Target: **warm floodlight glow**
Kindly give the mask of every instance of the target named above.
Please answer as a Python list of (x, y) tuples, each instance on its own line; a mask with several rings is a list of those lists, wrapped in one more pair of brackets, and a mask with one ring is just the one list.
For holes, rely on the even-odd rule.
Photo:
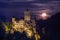
[(35, 34), (35, 40), (40, 40), (40, 38), (39, 34)]
[(33, 36), (33, 32), (30, 30), (26, 30), (26, 34), (28, 38), (31, 38)]
[[(31, 37), (35, 36), (35, 40), (39, 40), (40, 39), (40, 35), (37, 35), (36, 32), (36, 28), (34, 27), (35, 25), (35, 21), (33, 19), (33, 25), (32, 26), (28, 24), (28, 23), (23, 20), (19, 20), (18, 22), (16, 21), (13, 22), (14, 26), (12, 28), (15, 30), (20, 32), (21, 33), (25, 32), (27, 37), (29, 38), (33, 38)], [(33, 29), (33, 30), (32, 31), (32, 29)]]

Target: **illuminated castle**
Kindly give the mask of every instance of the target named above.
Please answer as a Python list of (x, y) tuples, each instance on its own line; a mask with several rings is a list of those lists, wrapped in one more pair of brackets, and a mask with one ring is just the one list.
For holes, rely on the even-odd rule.
[(30, 11), (27, 9), (24, 13), (24, 20), (28, 21), (32, 20), (30, 18)]
[(31, 19), (30, 15), (31, 17), (30, 12), (28, 9), (24, 12), (24, 19), (20, 19), (19, 21), (16, 21), (15, 18), (12, 18), (12, 21), (15, 25), (17, 22), (17, 26), (21, 20), (22, 21), (23, 21), (30, 24), (32, 26), (36, 27), (36, 25), (35, 20), (31, 20)]
[(30, 38), (34, 36), (36, 40), (39, 40), (40, 38), (40, 37), (37, 31), (36, 30), (36, 24), (35, 20), (31, 20), (31, 19), (30, 15), (31, 17), (30, 12), (28, 9), (24, 12), (24, 19), (20, 19), (19, 21), (16, 21), (15, 18), (12, 18), (12, 21), (13, 25), (12, 30), (19, 31), (21, 33), (23, 33), (24, 30), (28, 38)]

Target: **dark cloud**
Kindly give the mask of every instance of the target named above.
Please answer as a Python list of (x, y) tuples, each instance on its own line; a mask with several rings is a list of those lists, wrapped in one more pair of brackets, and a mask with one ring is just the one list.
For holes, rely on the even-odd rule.
[[(39, 8), (36, 9), (41, 9), (37, 11), (37, 12), (40, 11), (41, 12), (41, 10), (45, 9), (44, 10), (47, 10), (47, 9), (53, 12), (58, 12), (60, 8), (60, 1), (52, 1), (52, 2), (48, 2), (48, 3), (33, 3), (31, 5), (33, 5), (39, 7)], [(35, 12), (36, 12), (36, 11)]]
[(38, 0), (0, 0), (0, 2), (29, 2), (36, 1)]

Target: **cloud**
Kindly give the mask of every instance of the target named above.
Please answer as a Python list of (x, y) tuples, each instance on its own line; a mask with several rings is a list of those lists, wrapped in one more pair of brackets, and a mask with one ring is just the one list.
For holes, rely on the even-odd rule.
[(0, 2), (30, 2), (35, 1), (37, 0), (0, 0)]
[[(56, 12), (60, 10), (60, 1), (50, 1), (52, 2), (44, 3), (32, 3), (31, 5), (37, 6), (39, 8), (36, 8), (41, 10), (36, 10), (39, 11), (44, 10), (48, 10), (47, 9), (51, 11)], [(35, 11), (35, 12), (36, 12), (36, 11)]]
[(33, 1), (37, 1), (35, 0), (11, 0), (14, 2), (26, 2)]
[[(55, 13), (60, 12), (60, 1), (50, 1), (52, 2), (40, 3), (31, 3), (31, 5), (36, 6), (36, 8), (32, 8), (32, 13), (33, 11), (34, 15), (38, 16), (38, 15), (44, 12), (44, 13), (48, 13), (50, 16), (51, 18), (51, 16), (57, 14)], [(38, 18), (39, 18), (40, 17), (38, 17)]]
[(60, 1), (50, 1), (52, 2), (42, 3), (31, 3), (31, 5), (40, 6), (53, 6), (60, 5)]
[(60, 1), (52, 1), (49, 3), (60, 3)]

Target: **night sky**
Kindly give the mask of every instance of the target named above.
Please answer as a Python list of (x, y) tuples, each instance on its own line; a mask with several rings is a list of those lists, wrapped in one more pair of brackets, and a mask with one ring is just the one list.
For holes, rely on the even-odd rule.
[[(10, 21), (12, 17), (14, 17), (19, 18), (24, 16), (24, 11), (28, 8), (30, 10), (31, 14), (31, 16), (34, 15), (37, 17), (36, 20), (38, 18), (40, 20), (35, 21), (38, 23), (36, 24), (40, 26), (37, 26), (37, 30), (42, 36), (41, 29), (43, 27), (47, 28), (46, 29), (46, 33), (47, 37), (46, 35), (47, 39), (44, 38), (43, 36), (41, 40), (55, 40), (59, 40), (59, 30), (60, 24), (59, 26), (60, 22), (60, 17), (59, 19), (60, 15), (60, 0), (0, 0), (0, 20), (5, 21)], [(42, 12), (45, 12), (49, 14), (51, 16), (46, 20), (41, 20), (39, 16)], [(5, 33), (1, 33), (0, 36), (2, 34), (3, 35)], [(2, 27), (1, 26), (1, 28), (2, 28)], [(39, 30), (39, 28), (40, 28), (40, 29)], [(2, 31), (3, 31), (3, 30), (2, 29)], [(25, 40), (26, 40), (26, 39), (25, 38)]]
[(4, 17), (8, 20), (11, 20), (8, 18), (12, 18), (12, 16), (18, 17), (22, 17), (24, 12), (28, 7), (31, 12), (31, 14), (38, 16), (37, 14), (39, 14), (43, 11), (44, 11), (50, 14), (51, 15), (55, 15), (56, 12), (60, 12), (60, 1), (58, 0), (0, 0), (0, 15)]

